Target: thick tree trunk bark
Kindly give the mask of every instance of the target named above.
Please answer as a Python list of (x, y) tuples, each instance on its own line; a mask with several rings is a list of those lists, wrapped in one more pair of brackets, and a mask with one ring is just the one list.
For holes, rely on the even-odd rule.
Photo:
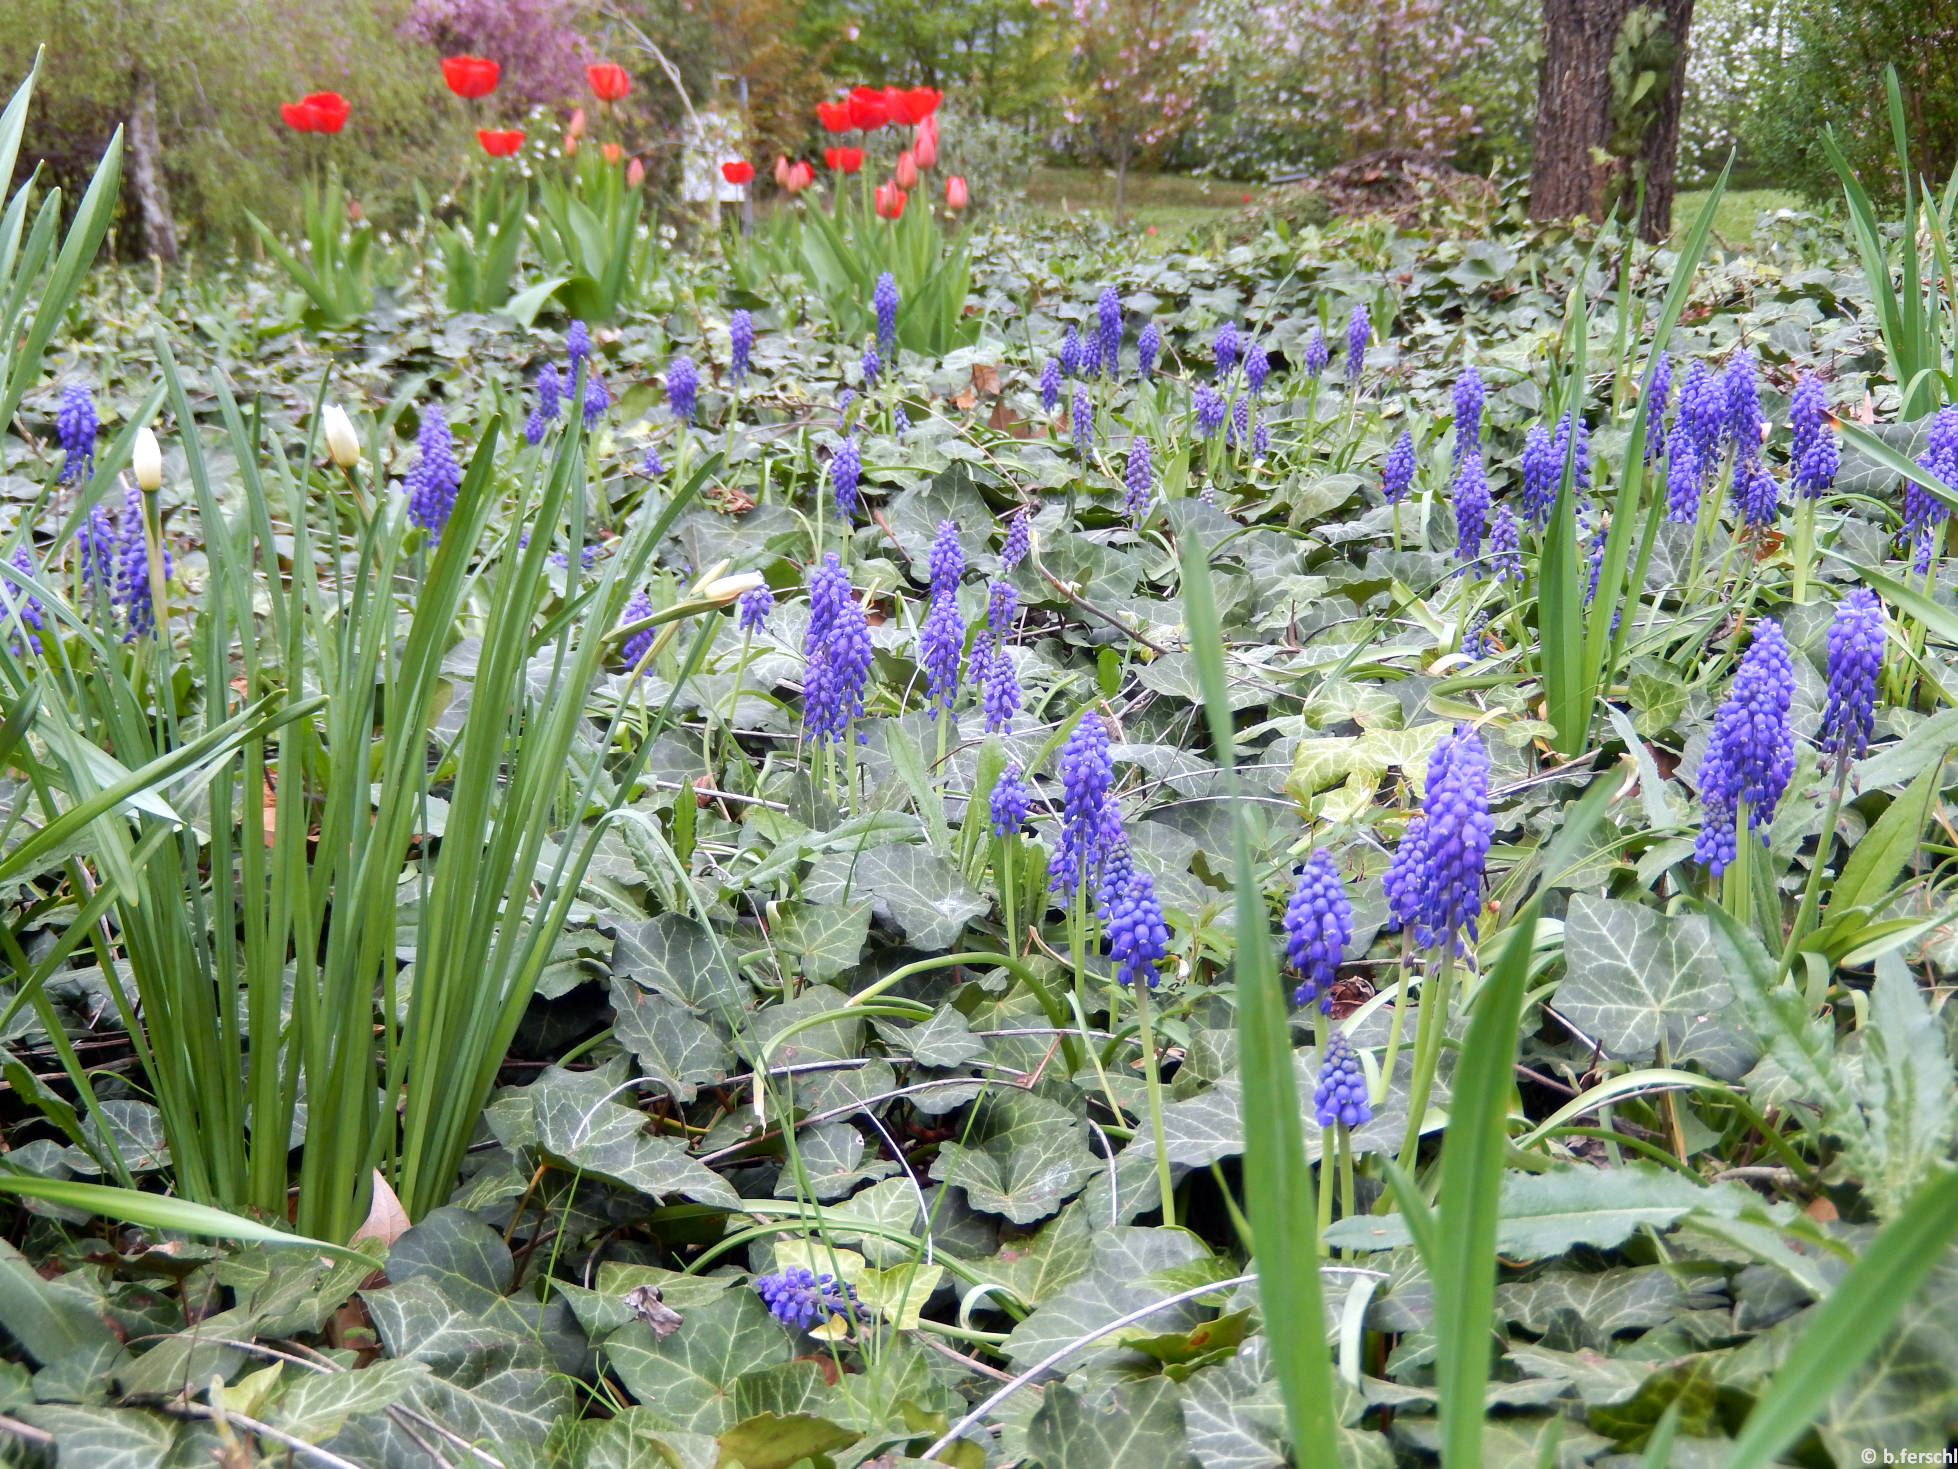
[[(1532, 218), (1602, 217), (1606, 182), (1630, 160), (1599, 161), (1597, 154), (1612, 137), (1611, 88), (1608, 70), (1621, 27), (1640, 0), (1543, 0), (1545, 58), (1540, 75), (1529, 210)], [(1645, 178), (1645, 205), (1637, 226), (1644, 239), (1658, 241), (1670, 232), (1680, 108), (1694, 0), (1644, 0), (1660, 14), (1677, 47), (1672, 69), (1638, 156)]]
[(1670, 81), (1665, 89), (1654, 124), (1646, 137), (1640, 157), (1645, 169), (1645, 204), (1639, 223), (1641, 237), (1657, 244), (1671, 233), (1681, 106), (1695, 0), (1662, 0), (1666, 28), (1675, 40), (1677, 51)]
[(178, 257), (178, 244), (161, 167), (161, 148), (157, 122), (157, 96), (154, 78), (139, 70), (128, 123), (130, 185), (144, 230), (146, 254), (163, 263), (175, 262)]
[(1540, 70), (1537, 115), (1535, 120), (1529, 213), (1535, 219), (1557, 219), (1580, 215), (1597, 217), (1606, 169), (1593, 157), (1593, 149), (1602, 147), (1609, 136), (1611, 92), (1607, 71), (1617, 35), (1632, 0), (1543, 0), (1545, 56)]

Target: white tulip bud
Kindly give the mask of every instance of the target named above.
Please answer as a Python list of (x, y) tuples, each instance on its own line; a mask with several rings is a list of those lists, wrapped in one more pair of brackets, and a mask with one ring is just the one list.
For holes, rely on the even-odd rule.
[(724, 604), (734, 600), (744, 593), (764, 584), (765, 577), (759, 572), (749, 572), (719, 578), (706, 584), (697, 594), (702, 599)]
[(343, 469), (351, 469), (359, 462), (361, 450), (358, 435), (351, 420), (344, 410), (330, 403), (323, 408), (322, 431), (328, 453), (333, 463)]
[(147, 493), (159, 490), (163, 482), (163, 466), (160, 446), (152, 430), (146, 426), (139, 430), (135, 440), (132, 457), (132, 469), (139, 487)]

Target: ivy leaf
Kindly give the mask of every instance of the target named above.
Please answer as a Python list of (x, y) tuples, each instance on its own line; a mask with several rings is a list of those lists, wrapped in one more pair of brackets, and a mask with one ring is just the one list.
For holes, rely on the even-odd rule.
[(269, 1423), (307, 1441), (320, 1443), (338, 1433), (347, 1420), (355, 1415), (379, 1413), (404, 1398), (430, 1370), (425, 1362), (384, 1358), (355, 1371), (301, 1373), (286, 1378), (282, 1388), (262, 1415)]
[(771, 905), (770, 937), (781, 958), (785, 971), (812, 983), (822, 983), (856, 966), (867, 937), (871, 914), (869, 904), (821, 904), (806, 902), (782, 902)]
[(0, 1240), (0, 1322), (33, 1362), (45, 1364), (82, 1349), (116, 1344), (115, 1338), (91, 1297), (75, 1287), (44, 1279), (12, 1244)]
[(1868, 1137), (1876, 1168), (1868, 1182), (1882, 1214), (1895, 1215), (1943, 1158), (1953, 1125), (1954, 1091), (1952, 1065), (1939, 1030), (1912, 975), (1895, 953), (1878, 958), (1868, 1025), (1862, 1033), (1869, 1057), (1863, 1071), (1870, 1121)]
[(1048, 1387), (1028, 1429), (1028, 1449), (1045, 1469), (1132, 1469), (1136, 1465), (1148, 1465), (1155, 1469), (1197, 1469), (1185, 1441), (1177, 1385), (1166, 1378), (1157, 1377), (1115, 1387), (1105, 1408), (1092, 1408), (1081, 1396), (1061, 1382)]
[(717, 1012), (730, 1008), (738, 1012), (746, 1006), (747, 991), (737, 978), (727, 946), (699, 922), (680, 914), (662, 913), (644, 923), (620, 929), (612, 957), (614, 973), (627, 976), (642, 987), (679, 1000), (695, 1011)]
[(827, 1419), (806, 1414), (783, 1416), (765, 1413), (741, 1421), (718, 1437), (724, 1463), (739, 1463), (743, 1469), (785, 1469), (855, 1442), (859, 1435)]
[(913, 947), (926, 951), (950, 948), (970, 920), (986, 913), (990, 906), (967, 882), (948, 858), (926, 846), (881, 846), (859, 854), (833, 853), (813, 868), (803, 886), (803, 896), (814, 903), (858, 903), (870, 897), (879, 916), (887, 917)]
[[(1013, 1328), (1003, 1348), (1016, 1366), (1023, 1367), (1046, 1356), (1055, 1349), (1129, 1313), (1177, 1293), (1180, 1287), (1151, 1278), (1176, 1268), (1213, 1260), (1204, 1242), (1183, 1231), (1117, 1225), (1093, 1231), (1093, 1263), (1088, 1275), (1071, 1283)], [(1189, 1329), (1202, 1319), (1203, 1309), (1192, 1301), (1151, 1314), (1143, 1324), (1159, 1333)], [(1120, 1349), (1105, 1342), (1087, 1350), (1087, 1360)]]
[(865, 1181), (884, 1178), (898, 1169), (896, 1161), (876, 1158), (864, 1166), (865, 1143), (861, 1134), (846, 1122), (830, 1122), (807, 1127), (798, 1134), (797, 1167), (784, 1168), (774, 1190), (779, 1198), (794, 1198), (804, 1186), (818, 1202), (828, 1202), (849, 1195)]
[(662, 1339), (643, 1323), (629, 1323), (610, 1336), (600, 1350), (606, 1362), (637, 1400), (654, 1408), (671, 1423), (689, 1432), (720, 1435), (741, 1419), (734, 1402), (735, 1384), (744, 1375), (790, 1359), (795, 1354), (789, 1333), (775, 1321), (752, 1290), (740, 1288), (724, 1290), (716, 1300), (688, 1311), (682, 1327)]
[(1734, 1001), (1705, 918), (1695, 914), (1667, 914), (1642, 904), (1581, 894), (1572, 896), (1565, 928), (1566, 976), (1556, 991), (1556, 1009), (1618, 1059), (1639, 1063), (1652, 1059), (1663, 1041), (1673, 1063), (1694, 1059), (1720, 1079), (1736, 1080), (1750, 1068), (1759, 1053), (1743, 1034), (1725, 1021)]
[(389, 1252), (387, 1266), (388, 1279), (397, 1285), (418, 1277), (426, 1277), (447, 1299), (463, 1309), (481, 1314), (501, 1303), (514, 1277), (514, 1263), (502, 1236), (467, 1211), (447, 1206), (436, 1209), (400, 1237)]
[(732, 1208), (740, 1201), (724, 1180), (688, 1156), (678, 1143), (646, 1134), (646, 1116), (614, 1099), (623, 1078), (623, 1064), (615, 1063), (593, 1071), (575, 1072), (552, 1066), (522, 1092), (532, 1103), (536, 1144), (558, 1161), (656, 1198), (678, 1195), (703, 1203)]
[(982, 1102), (967, 1143), (945, 1142), (931, 1168), (932, 1179), (961, 1185), (975, 1208), (1004, 1215), (1016, 1224), (1026, 1224), (1050, 1214), (1082, 1188), (1104, 1166), (1084, 1142), (1079, 1114), (1045, 1097), (1020, 1092)]
[(601, 1421), (565, 1419), (553, 1444), (560, 1449), (552, 1463), (577, 1466), (581, 1469), (713, 1469), (719, 1460), (719, 1447), (712, 1437), (673, 1430), (655, 1409), (632, 1405)]
[(160, 1469), (178, 1437), (180, 1424), (160, 1414), (144, 1410), (41, 1404), (21, 1409), (20, 1416), (26, 1421), (55, 1435), (57, 1469)]
[(716, 1084), (726, 1079), (733, 1058), (721, 1035), (706, 1022), (664, 995), (648, 993), (635, 983), (614, 981), (611, 990), (615, 1038), (638, 1060), (647, 1077), (665, 1087), (676, 1103), (687, 1105), (696, 1101), (699, 1084)]
[(1556, 1271), (1529, 1281), (1500, 1285), (1496, 1304), (1506, 1319), (1538, 1337), (1549, 1336), (1555, 1327), (1562, 1339), (1602, 1350), (1615, 1334), (1650, 1329), (1664, 1324), (1689, 1305), (1688, 1293), (1665, 1267), (1651, 1266), (1586, 1272)]
[[(1285, 1408), (1270, 1360), (1267, 1340), (1261, 1336), (1250, 1339), (1228, 1360), (1195, 1370), (1184, 1383), (1181, 1401), (1187, 1444), (1203, 1469), (1275, 1469), (1288, 1463)], [(1391, 1469), (1394, 1457), (1383, 1436), (1355, 1427), (1367, 1405), (1343, 1380), (1335, 1381), (1338, 1460), (1343, 1469)]]

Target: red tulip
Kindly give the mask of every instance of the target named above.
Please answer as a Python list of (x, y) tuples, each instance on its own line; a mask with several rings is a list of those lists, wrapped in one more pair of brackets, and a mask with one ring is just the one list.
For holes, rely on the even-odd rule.
[(317, 131), (314, 111), (310, 105), (302, 101), (280, 103), (280, 113), (283, 121), (291, 129), (301, 132)]
[(491, 93), (496, 87), (500, 73), (499, 63), (490, 58), (468, 55), (459, 55), (442, 59), (441, 67), (445, 82), (453, 93), (467, 99), (478, 99)]
[(907, 190), (915, 189), (918, 181), (918, 170), (913, 153), (906, 149), (898, 157), (894, 171), (895, 180), (900, 187)]
[(819, 122), (824, 129), (832, 134), (846, 132), (851, 126), (850, 108), (847, 102), (817, 102), (816, 107)]
[(860, 170), (863, 159), (863, 150), (859, 148), (845, 147), (827, 147), (824, 151), (825, 161), (830, 168), (848, 174), (854, 174)]
[(886, 125), (890, 119), (884, 93), (879, 90), (860, 86), (851, 91), (847, 103), (850, 123), (855, 128), (866, 131), (880, 129)]
[(752, 163), (745, 160), (733, 160), (721, 163), (720, 168), (724, 177), (730, 184), (745, 185), (753, 179), (755, 171)]
[(934, 167), (937, 161), (936, 153), (937, 137), (935, 129), (919, 126), (917, 139), (912, 150), (912, 155), (918, 168), (928, 170)]
[(622, 156), (622, 146), (615, 142), (606, 142), (601, 145), (601, 153), (605, 162), (610, 165), (615, 165), (619, 163)]
[(350, 117), (350, 103), (337, 92), (328, 91), (309, 94), (304, 100), (314, 111), (316, 130), (329, 134), (338, 133)]
[(875, 213), (881, 218), (895, 222), (901, 215), (908, 195), (894, 183), (886, 183), (878, 186), (874, 192), (873, 205)]
[(805, 161), (797, 161), (789, 166), (784, 186), (791, 194), (798, 193), (812, 184), (814, 180), (814, 172), (812, 166)]
[(631, 86), (631, 77), (621, 65), (608, 61), (588, 65), (586, 71), (589, 87), (601, 101), (615, 102), (627, 95)]
[(480, 145), (486, 154), (493, 158), (506, 158), (515, 154), (525, 140), (525, 131), (519, 128), (499, 129), (477, 129), (476, 136)]
[(908, 90), (907, 98), (910, 109), (917, 114), (917, 121), (923, 122), (929, 119), (936, 111), (943, 99), (943, 91), (927, 87), (920, 87)]
[(946, 180), (946, 207), (953, 212), (961, 211), (969, 205), (968, 187), (965, 178), (961, 175), (951, 175)]
[(634, 156), (629, 160), (625, 175), (627, 186), (634, 188), (639, 187), (643, 182), (646, 170), (644, 164), (638, 157)]

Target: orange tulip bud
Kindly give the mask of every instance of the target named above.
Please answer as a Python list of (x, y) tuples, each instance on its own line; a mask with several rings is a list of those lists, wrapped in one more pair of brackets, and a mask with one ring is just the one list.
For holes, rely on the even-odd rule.
[(622, 157), (622, 150), (621, 145), (615, 142), (607, 142), (601, 145), (601, 152), (605, 162), (609, 164), (616, 165)]
[(643, 162), (635, 155), (629, 160), (626, 170), (626, 181), (629, 187), (638, 188), (643, 182), (646, 170)]

